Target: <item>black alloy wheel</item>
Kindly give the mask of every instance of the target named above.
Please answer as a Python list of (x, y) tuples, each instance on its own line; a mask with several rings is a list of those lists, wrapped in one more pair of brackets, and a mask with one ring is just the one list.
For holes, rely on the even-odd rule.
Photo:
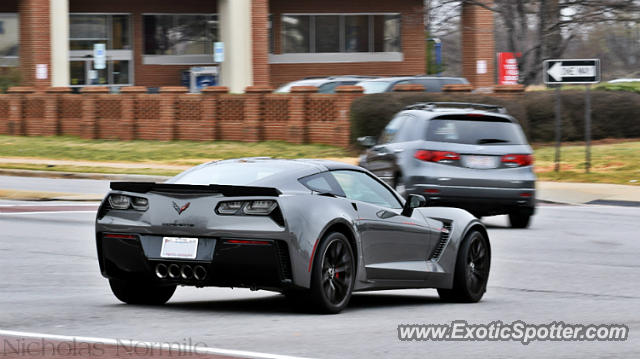
[(442, 300), (457, 302), (477, 302), (482, 298), (485, 293), (490, 270), (490, 265), (491, 259), (489, 242), (481, 232), (473, 230), (465, 237), (459, 249), (455, 270), (453, 288), (449, 289), (437, 289)]
[(347, 305), (351, 296), (355, 279), (355, 261), (353, 251), (349, 242), (345, 236), (341, 233), (334, 232), (326, 236), (317, 251), (313, 267), (311, 293), (317, 308), (321, 311), (327, 313), (337, 313), (344, 309)]

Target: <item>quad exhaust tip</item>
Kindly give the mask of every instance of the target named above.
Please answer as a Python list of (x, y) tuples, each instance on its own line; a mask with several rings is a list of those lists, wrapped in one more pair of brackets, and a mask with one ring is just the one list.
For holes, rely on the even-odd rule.
[(205, 279), (207, 275), (207, 271), (203, 266), (199, 265), (195, 267), (193, 271), (194, 278), (197, 280), (203, 280)]
[(171, 278), (175, 279), (179, 277), (180, 277), (180, 267), (176, 264), (170, 264), (168, 268), (168, 274)]
[(182, 265), (180, 273), (182, 278), (187, 280), (192, 278), (193, 276), (193, 270), (191, 266), (189, 265)]
[(168, 273), (168, 268), (165, 264), (159, 263), (161, 264), (156, 265), (155, 272), (156, 276), (159, 278), (163, 279), (167, 277)]
[(158, 263), (155, 268), (155, 273), (158, 278), (162, 279), (169, 278), (176, 279), (181, 278), (186, 280), (195, 279), (199, 281), (204, 280), (207, 275), (207, 271), (205, 267), (201, 265), (198, 265), (194, 267), (190, 265), (179, 265), (174, 263), (169, 265), (162, 263)]

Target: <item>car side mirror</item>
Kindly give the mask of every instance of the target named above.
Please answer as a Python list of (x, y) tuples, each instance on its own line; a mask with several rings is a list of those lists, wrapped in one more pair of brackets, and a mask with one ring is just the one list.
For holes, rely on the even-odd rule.
[(407, 199), (404, 205), (401, 215), (407, 217), (411, 217), (412, 213), (415, 208), (424, 207), (427, 205), (427, 201), (423, 195), (410, 194)]
[(375, 146), (377, 143), (377, 141), (375, 137), (373, 136), (365, 136), (363, 137), (359, 137), (357, 140), (358, 144), (366, 148), (369, 148)]

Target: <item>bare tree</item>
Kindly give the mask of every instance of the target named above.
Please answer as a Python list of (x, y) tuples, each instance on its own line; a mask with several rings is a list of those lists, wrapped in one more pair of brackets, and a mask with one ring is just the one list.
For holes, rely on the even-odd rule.
[(482, 1), (474, 0), (429, 0), (430, 10), (437, 15), (429, 16), (432, 31), (441, 31), (445, 34), (452, 32), (452, 27), (447, 25), (455, 14), (459, 14), (460, 7), (464, 4), (483, 7), (495, 12), (498, 48), (521, 54), (518, 60), (521, 83), (526, 84), (539, 83), (542, 61), (547, 58), (561, 57), (574, 39), (589, 31), (598, 25), (620, 23), (640, 23), (640, 0), (496, 0), (490, 5)]

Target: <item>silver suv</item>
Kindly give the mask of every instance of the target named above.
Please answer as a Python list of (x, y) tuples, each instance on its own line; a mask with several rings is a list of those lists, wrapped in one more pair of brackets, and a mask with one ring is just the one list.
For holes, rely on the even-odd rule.
[(370, 136), (358, 138), (359, 143), (369, 149), (361, 156), (360, 165), (374, 173), (396, 189), (401, 195), (416, 194), (423, 195), (429, 199), (430, 205), (459, 207), (467, 210), (478, 217), (505, 214), (509, 215), (511, 226), (517, 228), (527, 228), (535, 209), (535, 185), (536, 177), (533, 170), (533, 153), (518, 122), (506, 113), (505, 109), (497, 106), (466, 103), (419, 103), (406, 108), (394, 116), (378, 139)]

